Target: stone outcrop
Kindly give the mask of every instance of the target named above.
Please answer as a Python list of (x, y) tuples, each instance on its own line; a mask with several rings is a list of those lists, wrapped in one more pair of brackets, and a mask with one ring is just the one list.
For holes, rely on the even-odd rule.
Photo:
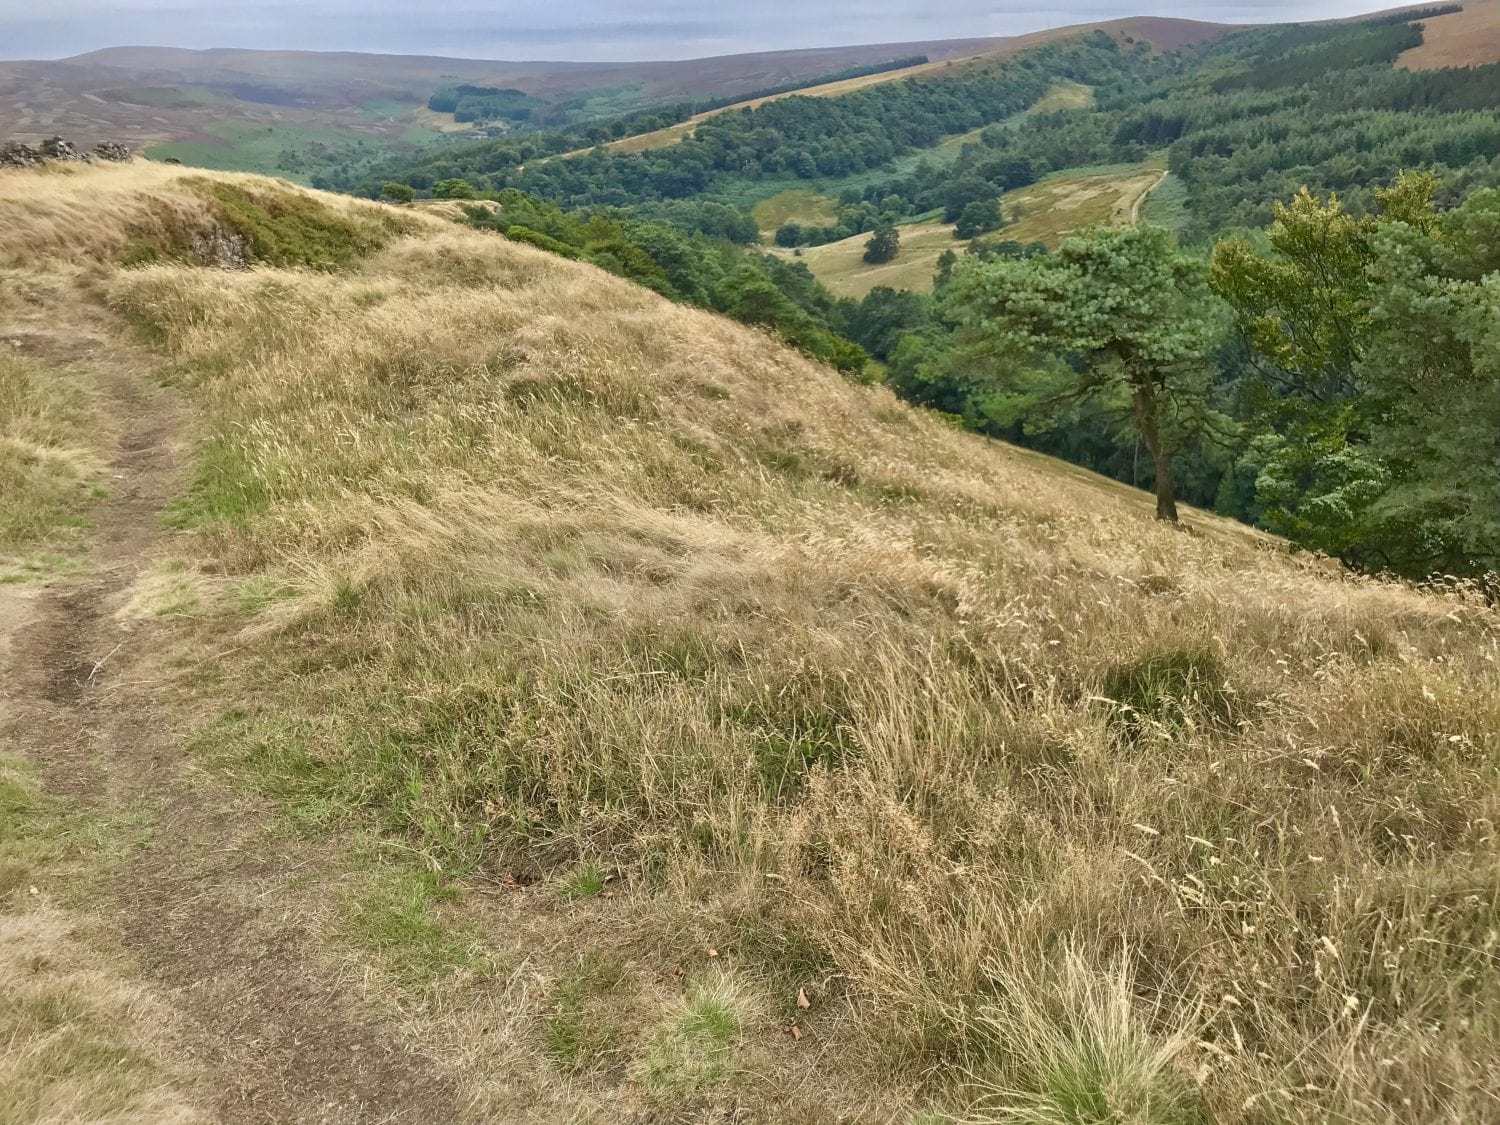
[(16, 141), (0, 143), (0, 167), (34, 167), (48, 161), (71, 161), (92, 162), (96, 160), (112, 162), (125, 162), (131, 158), (131, 151), (126, 145), (112, 141), (99, 142), (90, 152), (82, 151), (74, 144), (59, 136), (53, 136), (34, 146)]

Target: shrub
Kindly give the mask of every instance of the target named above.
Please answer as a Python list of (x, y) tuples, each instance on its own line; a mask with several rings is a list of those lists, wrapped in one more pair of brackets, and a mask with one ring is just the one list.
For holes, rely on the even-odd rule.
[(244, 239), (250, 260), (274, 266), (331, 270), (341, 268), (385, 245), (390, 239), (411, 229), (407, 221), (377, 208), (340, 210), (305, 192), (260, 186), (249, 187), (217, 180), (195, 178), (187, 182), (195, 192), (211, 201), (220, 221)]

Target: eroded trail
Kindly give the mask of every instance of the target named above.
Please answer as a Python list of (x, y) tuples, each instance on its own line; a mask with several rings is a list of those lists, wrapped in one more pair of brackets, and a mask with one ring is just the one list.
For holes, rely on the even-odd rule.
[[(0, 325), (2, 344), (47, 365), (78, 365), (89, 375), (116, 436), (103, 497), (94, 508), (90, 548), (78, 573), (38, 586), (9, 590), (0, 601), (0, 747), (32, 764), (47, 791), (109, 822), (134, 825), (129, 848), (114, 858), (100, 894), (88, 903), (68, 903), (111, 948), (99, 955), (150, 995), (170, 1028), (156, 1027), (176, 1057), (179, 1117), (235, 1122), (447, 1122), (465, 1117), (452, 1084), (438, 1061), (423, 1055), (380, 1015), (366, 1010), (314, 943), (307, 920), (278, 893), (296, 873), (318, 868), (313, 845), (276, 830), (268, 809), (195, 768), (154, 695), (164, 676), (152, 653), (161, 623), (122, 612), (135, 589), (169, 556), (174, 544), (161, 515), (183, 486), (186, 420), (177, 396), (153, 382), (152, 358), (117, 342), (115, 325), (103, 319), (84, 330), (53, 334), (28, 325)], [(27, 1043), (0, 1044), (0, 1053), (27, 1049)], [(47, 905), (53, 887), (33, 891)]]

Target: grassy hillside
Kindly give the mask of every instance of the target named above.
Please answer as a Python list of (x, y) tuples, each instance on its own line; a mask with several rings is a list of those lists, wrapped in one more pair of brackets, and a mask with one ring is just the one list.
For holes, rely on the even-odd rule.
[[(136, 165), (59, 174), (0, 173), (1, 294), (26, 284), (32, 315), (97, 315), (125, 327), (193, 420), (190, 476), (166, 515), (176, 533), (130, 591), (170, 730), (183, 732), (195, 773), (274, 800), (296, 828), (264, 861), (291, 867), (279, 896), (337, 863), (324, 940), (454, 1072), (478, 1120), (1307, 1122), (1475, 1120), (1490, 1116), (1500, 1047), (1495, 817), (1500, 814), (1500, 619), (1466, 593), (1351, 578), (1242, 527), (1193, 511), (1180, 531), (1152, 522), (1146, 495), (1044, 458), (967, 434), (811, 363), (767, 336), (538, 250), (422, 215), (257, 182)], [(197, 264), (226, 239), (243, 248), (251, 270)], [(30, 406), (0, 414), (7, 440)]]

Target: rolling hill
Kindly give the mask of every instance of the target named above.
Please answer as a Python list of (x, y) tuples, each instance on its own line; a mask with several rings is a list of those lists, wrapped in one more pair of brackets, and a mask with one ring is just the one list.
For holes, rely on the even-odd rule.
[[(1124, 44), (1145, 43), (1164, 52), (1209, 41), (1231, 30), (1230, 26), (1199, 21), (1158, 17), (1139, 17), (1061, 27), (1018, 36), (981, 41), (956, 42), (950, 52), (923, 51), (932, 61), (861, 77), (814, 85), (786, 93), (741, 101), (697, 115), (674, 126), (612, 141), (604, 147), (622, 153), (649, 151), (674, 144), (693, 134), (698, 124), (720, 114), (753, 108), (784, 97), (837, 97), (886, 82), (941, 75), (963, 65), (1002, 60), (1034, 47), (1100, 31)], [(573, 158), (591, 150), (583, 149), (562, 155)]]
[(567, 105), (580, 116), (607, 116), (658, 104), (747, 93), (920, 53), (939, 59), (978, 50), (978, 41), (955, 41), (759, 53), (718, 59), (621, 65), (559, 62), (515, 62), (353, 53), (138, 47), (110, 48), (58, 61), (0, 61), (0, 121), (6, 122), (6, 139), (33, 141), (59, 132), (87, 145), (108, 138), (136, 146), (161, 146), (158, 155), (224, 167), (298, 173), (278, 158), (290, 151), (370, 148), (397, 152), (439, 143), (469, 129), (425, 108), (435, 89), (458, 82), (523, 89), (550, 105)]
[(768, 334), (677, 304), (590, 266), (432, 216), (259, 179), (135, 164), (0, 172), (0, 551), (0, 989), (0, 1080), (18, 1117), (131, 1120), (990, 1122), (1099, 1119), (1154, 1123), (1486, 1120), (1493, 1106), (1500, 980), (1494, 966), (1500, 693), (1495, 609), (1465, 591), (1356, 577), (1242, 525), (1191, 510), (1181, 530), (1156, 522), (1143, 492), (971, 433), (812, 363)]
[[(297, 129), (326, 144), (337, 129), (380, 140), (435, 139), (453, 124), (425, 111), (425, 101), (436, 88), (456, 82), (518, 88), (550, 103), (575, 103), (580, 113), (607, 116), (660, 104), (728, 97), (817, 79), (843, 70), (926, 54), (935, 64), (1009, 49), (1010, 40), (961, 39), (770, 52), (681, 61), (626, 64), (498, 61), (357, 53), (130, 47), (109, 48), (57, 61), (0, 61), (0, 120), (6, 121), (6, 139), (33, 140), (60, 132), (87, 144), (111, 138), (135, 145), (180, 141), (232, 147), (250, 129), (272, 130), (283, 143), (298, 143)], [(1141, 20), (1130, 27), (1167, 45), (1210, 34), (1209, 26), (1180, 21)]]

